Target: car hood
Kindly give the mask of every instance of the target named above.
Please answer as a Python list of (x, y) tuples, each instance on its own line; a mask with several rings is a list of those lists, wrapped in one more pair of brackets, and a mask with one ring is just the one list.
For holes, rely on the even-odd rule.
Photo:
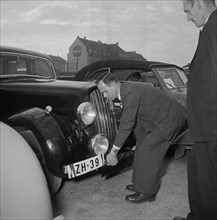
[(97, 86), (95, 84), (90, 82), (66, 81), (61, 80), (51, 81), (30, 82), (18, 81), (13, 81), (9, 80), (11, 81), (0, 82), (1, 88), (1, 90), (5, 90), (9, 91), (13, 90), (17, 92), (17, 93), (22, 92), (26, 92), (42, 94), (50, 94), (48, 93), (57, 94), (64, 94), (77, 93), (94, 90), (93, 89)]

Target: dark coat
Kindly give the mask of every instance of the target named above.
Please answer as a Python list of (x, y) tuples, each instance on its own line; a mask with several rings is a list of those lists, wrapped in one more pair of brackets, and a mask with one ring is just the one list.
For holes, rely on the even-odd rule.
[(178, 131), (184, 123), (186, 119), (186, 114), (184, 108), (175, 100), (169, 97), (161, 91), (151, 86), (144, 83), (132, 82), (125, 82), (121, 84), (120, 89), (121, 102), (123, 106), (123, 110), (122, 115), (120, 121), (119, 129), (114, 142), (114, 145), (118, 147), (122, 147), (126, 139), (131, 132), (137, 125), (143, 127), (146, 132), (155, 132), (159, 135), (167, 140), (171, 139), (174, 133)]
[(194, 141), (199, 142), (217, 140), (217, 10), (215, 10), (210, 16), (207, 22), (204, 26), (200, 34), (198, 46), (193, 59), (190, 65), (189, 70), (188, 92), (187, 95), (187, 108), (188, 112), (189, 124), (190, 131)]

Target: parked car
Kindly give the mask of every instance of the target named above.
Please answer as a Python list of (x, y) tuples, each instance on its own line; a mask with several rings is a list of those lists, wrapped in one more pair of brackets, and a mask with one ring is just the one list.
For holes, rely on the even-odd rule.
[(100, 75), (108, 72), (112, 72), (118, 76), (119, 80), (124, 81), (129, 79), (131, 75), (136, 72), (140, 73), (141, 77), (140, 81), (150, 83), (155, 87), (162, 90), (170, 96), (175, 98), (178, 102), (184, 106), (186, 106), (186, 98), (187, 88), (186, 84), (187, 82), (187, 78), (182, 68), (176, 65), (159, 62), (143, 60), (123, 60), (101, 60), (86, 66), (76, 73), (74, 80), (83, 81), (92, 81), (96, 79)]
[[(130, 79), (135, 73), (140, 74), (141, 78), (136, 77), (136, 80), (153, 86), (156, 88), (161, 90), (167, 94), (171, 97), (177, 100), (177, 102), (186, 107), (187, 83), (187, 79), (183, 69), (181, 67), (171, 64), (164, 63), (160, 62), (143, 60), (101, 60), (86, 66), (76, 73), (74, 80), (85, 81), (94, 81), (101, 75), (109, 72), (113, 73), (117, 76), (120, 81), (126, 81)], [(184, 156), (186, 149), (191, 149), (193, 143), (189, 132), (187, 122), (172, 143), (175, 148), (175, 158), (180, 158)], [(121, 114), (121, 110), (118, 102), (114, 101), (115, 109), (115, 113), (117, 121), (119, 121)], [(132, 133), (130, 138), (134, 138)]]
[(114, 112), (114, 107), (112, 102), (106, 102), (94, 83), (86, 82), (57, 80), (56, 71), (51, 59), (47, 56), (36, 52), (4, 46), (0, 46), (0, 120), (13, 128), (24, 138), (35, 153), (42, 167), (48, 182), (51, 193), (56, 193), (61, 184), (63, 178), (75, 178), (95, 170), (99, 171), (104, 175), (126, 166), (132, 161), (133, 153), (132, 148), (128, 142), (119, 155), (120, 161), (118, 165), (112, 169), (106, 167), (104, 159), (105, 154), (108, 153), (111, 147), (117, 130), (117, 123)]
[[(4, 220), (9, 219), (11, 220), (16, 219), (53, 219), (53, 212), (51, 199), (50, 194), (44, 174), (40, 164), (31, 148), (23, 138), (16, 131), (6, 124), (0, 121), (0, 135), (1, 139), (0, 150), (0, 158), (1, 163), (0, 170), (1, 176), (0, 180), (1, 192), (0, 215), (0, 219)], [(62, 215), (55, 218), (55, 220), (64, 220), (64, 217)]]

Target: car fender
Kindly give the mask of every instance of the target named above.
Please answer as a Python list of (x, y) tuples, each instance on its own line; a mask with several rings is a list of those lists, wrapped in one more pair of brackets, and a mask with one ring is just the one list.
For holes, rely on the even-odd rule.
[[(50, 195), (44, 174), (40, 164), (33, 152), (26, 141), (12, 128), (6, 124), (0, 121), (0, 135), (1, 139), (0, 152), (1, 152), (0, 156), (1, 162), (0, 171), (1, 175), (0, 184), (1, 188), (0, 219), (53, 219), (53, 214), (52, 203)], [(60, 215), (52, 220), (65, 220), (64, 216)]]
[(71, 147), (69, 143), (67, 142), (61, 129), (59, 125), (52, 115), (48, 112), (42, 109), (38, 108), (33, 108), (14, 115), (9, 118), (6, 123), (13, 127), (21, 134), (24, 130), (29, 130), (33, 133), (40, 145), (40, 149), (37, 149), (42, 155), (47, 168), (54, 176), (64, 177), (63, 164), (67, 164), (70, 160), (69, 156)]
[(1, 219), (51, 219), (53, 214), (52, 213), (52, 205), (49, 192), (45, 178), (41, 167), (38, 161), (33, 152), (24, 139), (13, 129), (0, 121), (1, 139), (1, 202)]

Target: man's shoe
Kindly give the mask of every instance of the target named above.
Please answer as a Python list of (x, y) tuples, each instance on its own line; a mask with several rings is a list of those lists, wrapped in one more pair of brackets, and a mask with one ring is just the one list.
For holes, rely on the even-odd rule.
[(177, 216), (172, 219), (174, 220), (186, 220), (186, 218), (181, 217)]
[(133, 190), (133, 185), (131, 184), (126, 186), (126, 190), (133, 192), (135, 192), (134, 188)]
[(146, 194), (135, 192), (137, 193), (135, 193), (131, 195), (126, 196), (126, 198), (125, 199), (130, 202), (135, 203), (141, 203), (149, 201), (150, 203), (150, 201), (154, 201), (156, 199), (156, 195), (154, 194)]

